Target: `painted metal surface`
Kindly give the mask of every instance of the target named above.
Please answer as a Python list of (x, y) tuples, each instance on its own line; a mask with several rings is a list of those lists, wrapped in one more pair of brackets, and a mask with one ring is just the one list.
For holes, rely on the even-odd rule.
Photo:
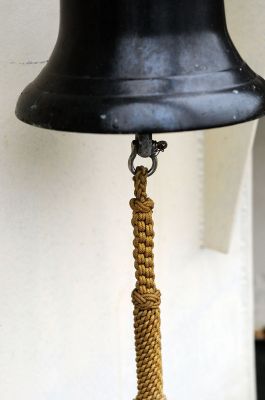
[(75, 0), (61, 0), (61, 19), (59, 35), (54, 51), (47, 65), (35, 81), (26, 88), (19, 99), (16, 114), (23, 121), (33, 125), (45, 128), (65, 131), (103, 133), (147, 133), (184, 131), (236, 124), (265, 115), (265, 82), (252, 71), (240, 57), (229, 36), (226, 26), (223, 0), (187, 0), (183, 1), (169, 0), (143, 1), (139, 0), (91, 1)]

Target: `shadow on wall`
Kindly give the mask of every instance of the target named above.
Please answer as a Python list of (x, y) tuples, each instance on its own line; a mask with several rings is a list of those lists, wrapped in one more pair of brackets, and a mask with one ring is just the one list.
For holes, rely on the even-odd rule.
[(264, 246), (265, 240), (265, 187), (264, 183), (265, 175), (265, 121), (264, 119), (260, 121), (254, 146), (253, 161), (253, 208), (254, 236), (253, 240), (254, 248), (254, 259), (255, 281), (255, 323), (256, 329), (260, 329), (265, 326), (265, 270), (264, 266), (265, 254), (265, 250)]
[[(123, 158), (118, 156), (124, 144), (129, 150), (131, 137), (127, 136), (126, 140), (120, 140), (115, 144), (115, 138), (101, 135), (87, 134), (64, 133), (46, 130), (24, 124), (16, 120), (15, 127), (11, 132), (5, 132), (2, 162), (6, 172), (4, 181), (11, 191), (16, 191), (17, 195), (26, 191), (39, 197), (39, 201), (45, 206), (45, 200), (50, 199), (52, 192), (54, 202), (58, 196), (58, 201), (67, 200), (67, 196), (75, 196), (78, 192), (81, 197), (83, 189), (88, 195), (89, 189), (93, 186), (96, 175), (104, 170), (108, 171), (112, 168), (114, 159), (116, 164), (125, 162), (125, 172), (127, 173), (126, 163), (128, 151)], [(62, 196), (61, 190), (65, 190), (65, 197)], [(111, 157), (108, 156), (111, 148)]]

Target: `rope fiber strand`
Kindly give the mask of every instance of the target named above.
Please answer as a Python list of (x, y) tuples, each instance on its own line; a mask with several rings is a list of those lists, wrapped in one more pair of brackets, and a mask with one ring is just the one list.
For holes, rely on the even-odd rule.
[(134, 324), (137, 370), (138, 394), (135, 400), (166, 400), (163, 391), (162, 364), (161, 349), (160, 316), (160, 292), (155, 285), (154, 262), (153, 249), (154, 245), (153, 241), (154, 237), (153, 222), (152, 216), (154, 204), (152, 200), (148, 198), (146, 193), (148, 170), (142, 166), (137, 168), (134, 178), (135, 192), (135, 198), (130, 201), (130, 205), (133, 211), (132, 224), (134, 228), (134, 250), (133, 255), (135, 260), (136, 280), (136, 287), (132, 294), (132, 299), (134, 306)]

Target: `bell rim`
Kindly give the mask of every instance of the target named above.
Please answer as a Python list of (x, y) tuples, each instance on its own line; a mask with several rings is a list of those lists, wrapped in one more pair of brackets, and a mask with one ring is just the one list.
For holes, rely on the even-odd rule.
[[(217, 92), (204, 92), (165, 96), (117, 97), (109, 97), (83, 96), (77, 100), (76, 96), (44, 92), (33, 81), (20, 95), (15, 112), (18, 119), (27, 124), (46, 129), (65, 132), (95, 134), (117, 134), (144, 133), (170, 133), (211, 129), (239, 124), (256, 119), (265, 115), (265, 81), (256, 74), (254, 78), (240, 85), (240, 92), (237, 85)], [(36, 107), (36, 98), (39, 102)]]

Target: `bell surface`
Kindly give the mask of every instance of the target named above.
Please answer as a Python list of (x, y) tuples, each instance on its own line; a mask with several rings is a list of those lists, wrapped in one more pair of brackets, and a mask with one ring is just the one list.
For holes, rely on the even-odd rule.
[(55, 130), (94, 133), (150, 133), (195, 130), (230, 125), (254, 119), (265, 114), (265, 81), (251, 70), (241, 58), (231, 40), (227, 30), (223, 0), (61, 0), (60, 30), (56, 46), (48, 63), (37, 78), (24, 90), (19, 99), (16, 110), (17, 117), (28, 124)]

